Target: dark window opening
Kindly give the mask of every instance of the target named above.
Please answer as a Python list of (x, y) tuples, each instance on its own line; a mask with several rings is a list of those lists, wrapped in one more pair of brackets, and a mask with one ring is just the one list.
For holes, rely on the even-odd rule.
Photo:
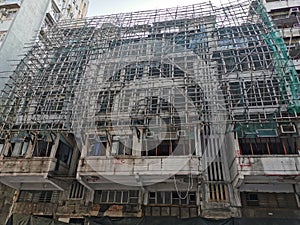
[(51, 135), (46, 136), (40, 135), (38, 135), (37, 138), (34, 149), (33, 156), (36, 157), (49, 157), (51, 152), (52, 147), (54, 143), (54, 141)]
[(253, 138), (239, 138), (239, 143), (242, 155), (267, 155), (284, 154), (282, 155), (291, 154), (297, 154), (296, 143), (296, 139), (298, 138), (294, 137), (290, 136), (291, 137), (275, 137), (263, 138), (259, 137)]
[(18, 202), (24, 202), (41, 203), (57, 203), (59, 199), (59, 192), (57, 191), (27, 191), (21, 190), (18, 198)]
[(100, 92), (98, 96), (97, 104), (98, 108), (98, 114), (106, 113), (110, 111), (113, 103), (113, 96), (114, 96), (112, 92), (103, 91), (105, 92)]
[(55, 158), (56, 157), (59, 160), (63, 162), (68, 165), (70, 165), (71, 161), (72, 153), (72, 147), (62, 141), (60, 141), (58, 147), (56, 154)]
[[(177, 143), (179, 143), (175, 140), (160, 140), (156, 139), (148, 138), (144, 140), (143, 141), (143, 145), (142, 156), (166, 156), (173, 155), (171, 154), (175, 151), (176, 152)], [(179, 152), (176, 154), (180, 155)]]
[(149, 70), (149, 76), (152, 77), (159, 77), (161, 72), (160, 71), (160, 64), (156, 63), (152, 63), (151, 65), (150, 63)]
[(70, 218), (69, 223), (73, 224), (76, 225), (74, 224), (79, 225), (84, 225), (85, 223), (84, 224), (85, 219), (75, 218)]
[(247, 193), (246, 196), (246, 200), (247, 206), (259, 206), (259, 202), (258, 195), (254, 193)]

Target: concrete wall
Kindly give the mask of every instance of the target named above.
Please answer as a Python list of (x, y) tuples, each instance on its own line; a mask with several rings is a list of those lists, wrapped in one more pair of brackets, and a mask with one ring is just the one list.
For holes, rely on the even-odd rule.
[(253, 176), (258, 175), (266, 175), (270, 176), (279, 175), (286, 176), (291, 175), (298, 176), (300, 173), (299, 169), (300, 161), (300, 156), (290, 155), (292, 156), (271, 155), (273, 156), (241, 156), (238, 158), (236, 158), (236, 162), (241, 166), (239, 170), (242, 175), (249, 175)]
[(5, 224), (5, 222), (7, 219), (11, 210), (12, 205), (13, 203), (13, 199), (15, 191), (15, 190), (11, 188), (0, 183), (0, 224)]

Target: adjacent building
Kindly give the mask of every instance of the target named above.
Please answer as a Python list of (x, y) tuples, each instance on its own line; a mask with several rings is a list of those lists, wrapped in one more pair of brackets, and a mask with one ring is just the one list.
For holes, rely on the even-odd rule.
[(10, 75), (11, 75), (34, 42), (42, 35), (60, 19), (78, 19), (83, 18), (86, 14), (89, 1), (87, 0), (47, 0), (43, 1), (25, 0), (1, 0), (0, 3), (0, 71), (1, 75), (0, 89), (3, 90), (5, 84), (8, 80)]
[(23, 59), (4, 89), (1, 130), (0, 182), (13, 189), (8, 215), (37, 215), (75, 224), (97, 224), (102, 217), (121, 218), (168, 217), (189, 218), (203, 217), (215, 219), (234, 218), (264, 218), (299, 219), (300, 141), (299, 137), (300, 85), (296, 66), (284, 38), (260, 1), (232, 3), (218, 7), (205, 3), (173, 8), (104, 16), (72, 21), (62, 21), (50, 28), (30, 50)]
[(299, 56), (300, 26), (300, 5), (299, 1), (295, 0), (288, 0), (284, 1), (274, 0), (265, 0), (261, 2), (266, 7), (267, 11), (272, 18), (274, 22), (280, 30), (286, 44), (287, 48), (289, 54), (292, 59), (297, 71), (299, 72), (300, 68)]

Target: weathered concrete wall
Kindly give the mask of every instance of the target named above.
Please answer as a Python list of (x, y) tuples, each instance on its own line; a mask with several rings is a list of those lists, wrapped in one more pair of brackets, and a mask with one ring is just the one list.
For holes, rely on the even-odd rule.
[(266, 175), (271, 176), (280, 175), (285, 176), (289, 175), (293, 175), (297, 176), (300, 175), (299, 167), (300, 163), (300, 156), (295, 156), (293, 155), (289, 156), (273, 155), (271, 156), (241, 156), (238, 158), (236, 158), (236, 163), (240, 166), (239, 170), (242, 175), (253, 175), (251, 176), (260, 175)]
[(295, 193), (260, 193), (255, 193), (257, 196), (257, 202), (247, 200), (246, 193), (241, 193), (241, 198), (243, 207), (242, 210), (242, 217), (258, 217), (281, 218), (300, 218), (300, 212), (296, 198)]
[(5, 222), (8, 217), (13, 203), (13, 199), (15, 191), (15, 190), (9, 187), (2, 184), (0, 184), (0, 224), (5, 224)]

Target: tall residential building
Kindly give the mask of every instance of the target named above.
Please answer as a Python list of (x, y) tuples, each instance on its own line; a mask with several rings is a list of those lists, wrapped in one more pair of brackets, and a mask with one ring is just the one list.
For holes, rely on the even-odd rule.
[(12, 74), (16, 67), (29, 49), (38, 37), (39, 34), (44, 34), (48, 28), (52, 26), (60, 19), (78, 19), (84, 17), (86, 14), (89, 0), (45, 0), (41, 1), (29, 0), (1, 0), (0, 3), (0, 78), (1, 76), (0, 85), (0, 90), (3, 90), (4, 85)]
[(7, 215), (15, 222), (20, 221), (36, 224), (46, 221), (54, 220), (74, 224), (216, 224), (247, 224), (251, 223), (286, 224), (298, 224), (300, 219), (300, 154), (299, 124), (300, 106), (300, 84), (297, 71), (283, 37), (262, 3), (257, 0), (232, 2), (218, 7), (208, 3), (164, 9), (102, 16), (72, 21), (61, 21), (48, 30), (28, 52), (4, 88), (0, 133), (0, 182), (11, 191), (1, 198), (10, 205)]
[(293, 62), (298, 72), (300, 71), (300, 2), (297, 0), (263, 0), (262, 2), (266, 8), (268, 13), (272, 18), (274, 22), (280, 30), (285, 42), (287, 46), (288, 52), (290, 56), (293, 60)]

